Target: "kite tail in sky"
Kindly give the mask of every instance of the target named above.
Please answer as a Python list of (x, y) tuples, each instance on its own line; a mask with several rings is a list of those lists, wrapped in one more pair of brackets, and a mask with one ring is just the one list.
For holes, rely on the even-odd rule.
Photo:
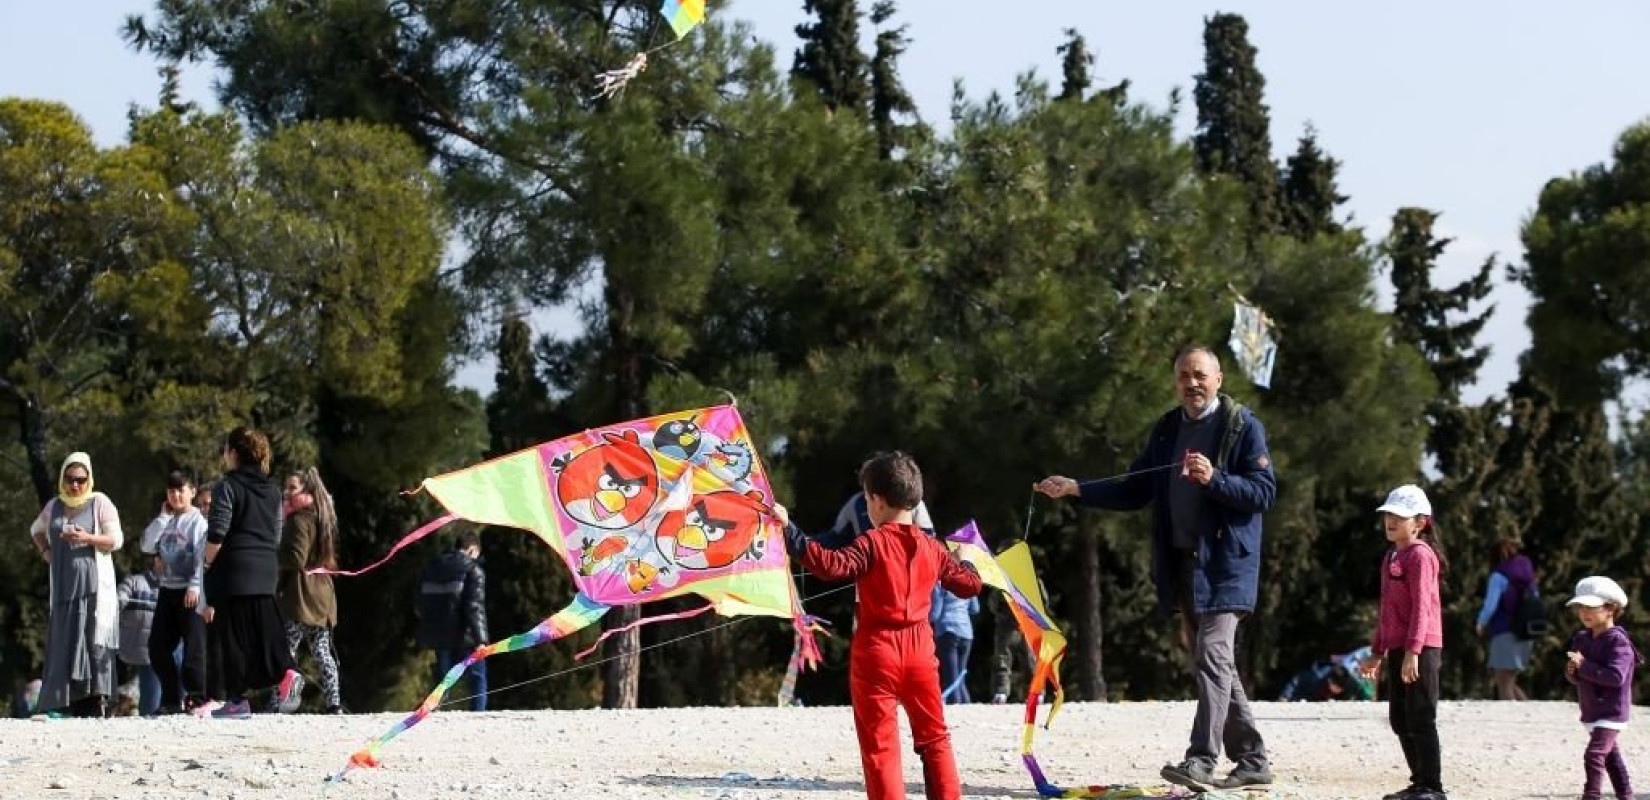
[(378, 754), (382, 747), (401, 734), (421, 722), (439, 707), (447, 694), (474, 664), (493, 655), (527, 649), (560, 639), (596, 623), (610, 608), (580, 595), (575, 596), (569, 605), (530, 630), (475, 649), (468, 657), (451, 668), (415, 711), (352, 755), (343, 770), (333, 776), (332, 781), (341, 780), (351, 769), (380, 766)]

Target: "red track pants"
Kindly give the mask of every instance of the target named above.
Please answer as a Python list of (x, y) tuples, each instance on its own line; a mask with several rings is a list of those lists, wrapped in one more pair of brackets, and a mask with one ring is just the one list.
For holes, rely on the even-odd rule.
[(921, 624), (893, 630), (856, 630), (850, 656), (850, 693), (869, 800), (903, 800), (906, 796), (899, 749), (897, 706), (904, 706), (913, 735), (915, 751), (922, 760), (927, 800), (959, 800), (961, 790), (948, 730), (944, 719), (933, 633), (929, 625)]

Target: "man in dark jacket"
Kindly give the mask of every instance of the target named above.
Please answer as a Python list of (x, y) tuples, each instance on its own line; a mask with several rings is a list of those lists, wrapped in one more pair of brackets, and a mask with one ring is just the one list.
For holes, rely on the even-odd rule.
[[(1223, 380), (1217, 357), (1206, 347), (1183, 349), (1174, 362), (1181, 405), (1160, 418), (1126, 479), (1083, 482), (1056, 475), (1040, 482), (1033, 488), (1051, 497), (1073, 497), (1086, 507), (1132, 511), (1149, 506), (1153, 509), (1153, 577), (1160, 607), (1182, 613), (1182, 638), (1191, 648), (1199, 702), (1185, 761), (1162, 769), (1163, 779), (1198, 790), (1268, 785), (1273, 781), (1268, 758), (1236, 669), (1233, 654), (1238, 622), (1253, 610), (1257, 599), (1263, 514), (1275, 500), (1276, 484), (1261, 422), (1246, 408), (1219, 392)], [(1219, 780), (1213, 775), (1222, 747), (1237, 766), (1228, 777)]]
[[(458, 537), (456, 547), (428, 563), (420, 576), (417, 605), (419, 615), (418, 640), (420, 645), (434, 650), (436, 657), (436, 681), (440, 680), (452, 666), (464, 660), (477, 647), (488, 643), (484, 572), (479, 562), (480, 550), (479, 538), (475, 532), (464, 532)], [(468, 671), (471, 693), (471, 711), (486, 711), (488, 684), (485, 661), (477, 661)]]

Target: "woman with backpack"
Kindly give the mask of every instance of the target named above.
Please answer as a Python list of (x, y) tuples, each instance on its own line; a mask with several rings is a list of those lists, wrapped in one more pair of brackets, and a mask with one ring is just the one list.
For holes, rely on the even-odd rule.
[[(1491, 554), (1497, 565), (1490, 573), (1483, 606), (1477, 618), (1477, 634), (1489, 639), (1488, 667), (1491, 671), (1496, 700), (1527, 700), (1517, 682), (1517, 677), (1529, 664), (1534, 640), (1546, 627), (1545, 613), (1541, 607), (1534, 566), (1528, 558), (1520, 553), (1519, 542), (1508, 539), (1496, 544)], [(1535, 611), (1525, 607), (1533, 603)]]

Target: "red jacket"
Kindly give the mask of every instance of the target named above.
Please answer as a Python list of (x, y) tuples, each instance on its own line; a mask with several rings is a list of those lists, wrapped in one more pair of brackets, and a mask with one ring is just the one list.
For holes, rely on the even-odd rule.
[(826, 581), (855, 580), (860, 588), (856, 614), (857, 626), (863, 630), (898, 629), (928, 622), (933, 588), (936, 582), (955, 595), (964, 599), (978, 595), (982, 588), (980, 576), (956, 558), (938, 541), (916, 526), (896, 523), (886, 523), (860, 536), (839, 550), (830, 550), (809, 539), (800, 557), (803, 567)]

